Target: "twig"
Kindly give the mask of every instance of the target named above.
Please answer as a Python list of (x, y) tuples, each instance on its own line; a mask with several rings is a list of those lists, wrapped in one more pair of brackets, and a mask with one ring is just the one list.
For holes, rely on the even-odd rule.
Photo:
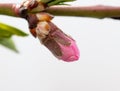
[(0, 3), (0, 14), (3, 15), (16, 16), (17, 16), (17, 10), (18, 12), (17, 8), (18, 10), (17, 6), (19, 5), (15, 4), (9, 3), (8, 4), (2, 3)]
[(96, 5), (98, 6), (89, 6), (85, 7), (75, 6), (56, 6), (50, 7), (45, 11), (48, 12), (54, 15), (59, 16), (71, 16), (84, 17), (88, 17), (101, 18), (116, 17), (120, 17), (120, 7), (106, 6), (100, 5)]
[[(49, 7), (44, 11), (50, 13), (57, 16), (72, 16), (83, 17), (87, 17), (102, 18), (116, 17), (120, 17), (120, 7), (106, 6), (100, 5), (96, 5), (98, 6), (89, 6), (85, 7), (77, 6), (53, 6)], [(8, 4), (0, 3), (0, 14), (12, 16), (18, 17), (18, 5), (14, 4)], [(36, 11), (39, 12), (41, 11)]]

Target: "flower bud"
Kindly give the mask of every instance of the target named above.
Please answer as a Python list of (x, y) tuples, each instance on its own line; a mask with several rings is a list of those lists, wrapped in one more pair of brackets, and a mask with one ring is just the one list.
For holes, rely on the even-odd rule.
[[(45, 25), (45, 23), (41, 24), (40, 22), (38, 27), (37, 25), (36, 33), (38, 37), (43, 44), (44, 45), (54, 54), (57, 58), (67, 62), (70, 62), (75, 61), (79, 59), (79, 51), (75, 42), (75, 40), (74, 40), (70, 37), (64, 33), (52, 23), (50, 22), (46, 23)], [(47, 28), (43, 27), (47, 25), (48, 23), (49, 27), (50, 28), (45, 27)], [(42, 38), (41, 36), (42, 34)], [(48, 32), (45, 32), (46, 31)]]
[(79, 59), (79, 51), (76, 44), (74, 40), (70, 39), (69, 38), (70, 44), (69, 46), (68, 46), (60, 44), (59, 45), (61, 49), (62, 53), (62, 56), (58, 59), (61, 59), (68, 62), (75, 61)]
[(55, 25), (51, 22), (51, 21), (53, 17), (52, 15), (51, 17), (51, 15), (47, 13), (41, 12), (42, 13), (32, 14), (27, 15), (27, 20), (29, 25), (30, 31), (34, 37), (38, 37), (38, 38), (42, 44), (46, 46), (53, 54), (56, 57), (61, 60), (68, 62), (77, 61), (79, 58), (79, 51), (77, 46), (75, 40), (74, 40), (69, 36), (64, 33)]

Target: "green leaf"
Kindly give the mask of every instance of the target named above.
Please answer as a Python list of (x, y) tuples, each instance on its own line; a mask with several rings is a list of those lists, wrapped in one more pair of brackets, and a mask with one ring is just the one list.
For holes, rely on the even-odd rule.
[(64, 5), (66, 1), (67, 2), (72, 2), (76, 0), (39, 0), (42, 1), (44, 4), (45, 2), (48, 6), (57, 5)]
[(10, 38), (12, 35), (8, 33), (0, 33), (0, 38)]
[(39, 0), (40, 2), (47, 3), (55, 0)]
[(16, 52), (18, 52), (18, 50), (17, 50), (13, 41), (11, 38), (0, 38), (0, 44), (7, 48), (8, 48), (13, 51)]
[(14, 35), (25, 37), (23, 36), (27, 36), (27, 34), (22, 31), (21, 30), (6, 24), (0, 23), (0, 45), (1, 45), (7, 48), (12, 50), (13, 51), (18, 52), (13, 41), (11, 37)]
[(12, 35), (23, 36), (27, 36), (27, 34), (22, 31), (21, 30), (6, 24), (0, 23), (0, 38), (5, 37), (11, 37)]

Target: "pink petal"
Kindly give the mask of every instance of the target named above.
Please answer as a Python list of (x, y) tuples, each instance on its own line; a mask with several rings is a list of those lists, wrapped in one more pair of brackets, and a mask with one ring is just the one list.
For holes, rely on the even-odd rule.
[(58, 59), (61, 59), (67, 62), (71, 62), (76, 61), (79, 59), (80, 55), (79, 50), (74, 40), (71, 40), (71, 44), (68, 46), (64, 46), (60, 44), (59, 44), (62, 52), (62, 56)]

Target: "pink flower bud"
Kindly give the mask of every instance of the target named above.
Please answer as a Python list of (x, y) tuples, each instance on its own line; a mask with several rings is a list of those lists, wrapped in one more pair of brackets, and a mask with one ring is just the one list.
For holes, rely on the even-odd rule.
[[(79, 59), (79, 51), (75, 42), (75, 40), (74, 40), (70, 37), (64, 33), (52, 23), (50, 22), (46, 23), (38, 23), (42, 25), (40, 25), (38, 26), (36, 32), (38, 37), (43, 44), (54, 54), (57, 58), (67, 62), (70, 62), (75, 61)], [(43, 24), (46, 24), (44, 26), (48, 24), (49, 26), (49, 31), (48, 35), (44, 34), (44, 37), (45, 38), (41, 37), (41, 34), (43, 34), (42, 32), (47, 30), (43, 29)]]
[(79, 51), (76, 44), (74, 40), (70, 40), (70, 45), (67, 46), (59, 44), (62, 52), (62, 56), (58, 59), (61, 59), (68, 62), (75, 61), (79, 59)]
[[(41, 43), (47, 47), (53, 54), (54, 55), (59, 59), (64, 61), (69, 62), (75, 61), (79, 59), (79, 51), (76, 44), (75, 40), (74, 40), (69, 36), (64, 33), (55, 25), (51, 22), (52, 18), (54, 17), (49, 14), (45, 13), (41, 12), (43, 13), (31, 14), (23, 16), (22, 17), (26, 18), (29, 24), (30, 31), (34, 37), (38, 37)], [(31, 0), (29, 1), (24, 3), (24, 6), (29, 7), (29, 9), (33, 9), (31, 8), (36, 7), (37, 4), (35, 3), (38, 3)], [(22, 11), (24, 14), (24, 9)], [(23, 14), (21, 13), (21, 15), (25, 15)]]

